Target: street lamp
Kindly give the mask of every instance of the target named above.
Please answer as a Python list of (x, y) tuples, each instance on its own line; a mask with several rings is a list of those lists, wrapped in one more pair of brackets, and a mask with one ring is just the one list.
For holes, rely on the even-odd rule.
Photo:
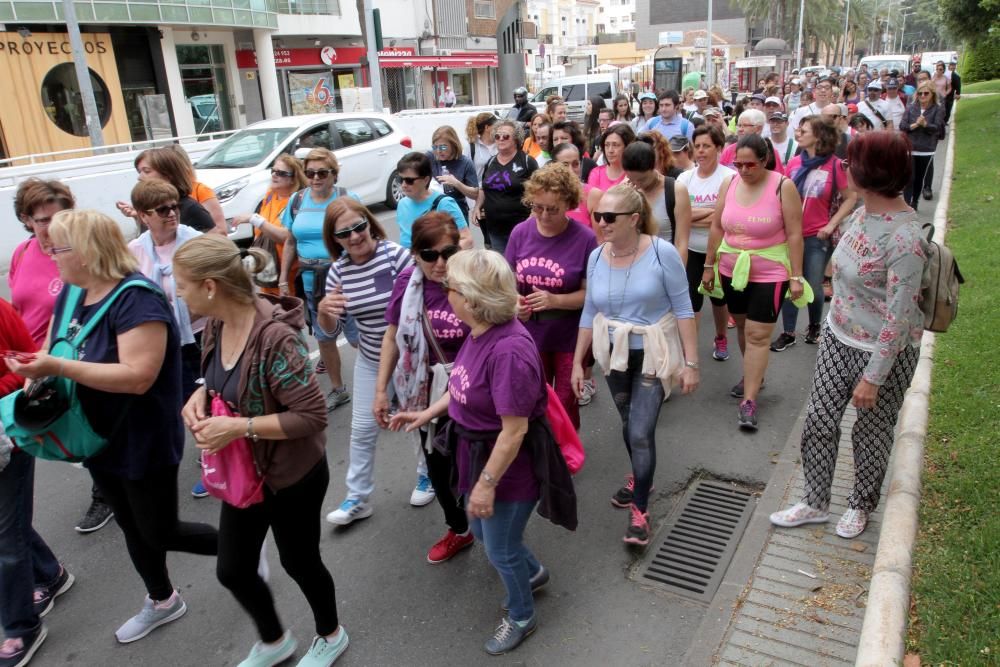
[(899, 46), (899, 52), (902, 52), (903, 48), (903, 42), (905, 33), (906, 21), (906, 17), (914, 15), (918, 13), (915, 11), (908, 12), (901, 12), (902, 21), (902, 25), (900, 33)]

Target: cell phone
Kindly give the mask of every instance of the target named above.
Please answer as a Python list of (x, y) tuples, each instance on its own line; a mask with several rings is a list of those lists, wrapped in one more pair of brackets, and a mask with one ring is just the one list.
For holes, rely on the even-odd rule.
[(20, 363), (29, 363), (37, 359), (36, 354), (22, 351), (2, 350), (0, 354), (3, 358), (16, 360)]

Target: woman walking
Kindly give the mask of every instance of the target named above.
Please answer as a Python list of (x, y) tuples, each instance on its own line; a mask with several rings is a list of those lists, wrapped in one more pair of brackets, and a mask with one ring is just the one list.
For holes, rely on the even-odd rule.
[(606, 132), (602, 135), (599, 142), (600, 150), (604, 157), (604, 163), (591, 171), (588, 177), (588, 184), (605, 192), (613, 186), (623, 181), (626, 175), (622, 163), (623, 152), (637, 138), (629, 125), (617, 125)]
[[(134, 165), (140, 181), (154, 178), (167, 181), (177, 189), (179, 196), (179, 217), (181, 223), (204, 233), (213, 232), (225, 235), (228, 231), (223, 224), (217, 224), (210, 213), (192, 197), (194, 183), (189, 160), (168, 147), (144, 150), (135, 158)], [(127, 203), (121, 201), (115, 204), (121, 213), (138, 221), (135, 210)]]
[(494, 134), (498, 150), (497, 154), (489, 160), (483, 169), (479, 196), (471, 219), (482, 228), (486, 246), (501, 253), (505, 250), (512, 228), (529, 216), (529, 209), (522, 201), (524, 185), (538, 168), (537, 162), (518, 148), (520, 144), (520, 131), (517, 123), (508, 120), (496, 123)]
[(494, 127), (498, 121), (497, 117), (491, 113), (483, 112), (470, 117), (466, 127), (466, 137), (468, 141), (468, 151), (467, 155), (473, 162), (477, 178), (481, 183), (483, 172), (483, 168), (496, 153), (498, 149), (494, 137)]
[(927, 248), (917, 216), (901, 195), (910, 180), (909, 142), (896, 132), (872, 132), (853, 139), (848, 148), (850, 186), (860, 193), (865, 205), (857, 211), (833, 255), (833, 298), (821, 340), (803, 429), (801, 447), (805, 493), (803, 499), (790, 508), (770, 515), (773, 524), (788, 527), (827, 522), (842, 419), (848, 402), (858, 409), (851, 433), (854, 461), (854, 482), (847, 500), (848, 508), (837, 524), (836, 533), (843, 538), (854, 538), (866, 529), (868, 518), (877, 506), (894, 438), (895, 424), (918, 360), (923, 328), (923, 315), (918, 304)]
[(628, 185), (617, 185), (604, 195), (594, 216), (602, 232), (602, 244), (588, 259), (586, 296), (574, 355), (572, 385), (578, 396), (582, 393), (585, 355), (591, 349), (606, 374), (608, 386), (622, 421), (624, 443), (633, 469), (611, 500), (614, 506), (629, 509), (629, 522), (623, 541), (627, 544), (646, 546), (650, 537), (648, 502), (656, 467), (655, 431), (660, 409), (672, 386), (679, 383), (684, 394), (696, 390), (699, 380), (697, 337), (684, 266), (675, 248), (658, 237), (658, 229), (643, 195)]
[[(849, 188), (842, 161), (834, 154), (839, 138), (835, 127), (818, 116), (805, 117), (796, 131), (796, 138), (803, 152), (793, 158), (785, 169), (802, 199), (803, 275), (815, 295), (821, 294), (825, 268), (833, 251), (831, 237), (853, 210), (857, 200), (857, 193)], [(770, 345), (770, 351), (781, 352), (796, 343), (796, 324), (799, 309), (789, 300), (782, 305), (782, 332)], [(823, 301), (816, 297), (807, 307), (809, 322), (804, 342), (815, 345), (819, 341)], [(832, 208), (839, 195), (839, 206)]]
[(655, 223), (658, 229), (657, 233), (659, 237), (673, 244), (681, 257), (682, 263), (686, 263), (688, 244), (691, 227), (691, 205), (686, 187), (673, 178), (660, 174), (655, 168), (655, 155), (652, 147), (638, 140), (625, 149), (622, 162), (629, 182), (645, 196)]
[(921, 195), (927, 200), (933, 199), (933, 163), (937, 145), (943, 130), (944, 109), (940, 104), (933, 84), (925, 81), (918, 86), (914, 101), (907, 106), (900, 129), (909, 135), (911, 144), (912, 182), (907, 185), (904, 191), (904, 198), (911, 208), (917, 211)]
[(456, 200), (452, 197), (430, 189), (432, 178), (432, 162), (427, 155), (414, 151), (400, 159), (396, 168), (401, 180), (404, 197), (398, 202), (396, 218), (400, 233), (400, 244), (405, 248), (411, 248), (411, 232), (414, 222), (422, 215), (432, 210), (437, 210), (447, 213), (454, 221), (462, 236), (461, 245), (465, 247), (472, 247), (473, 241), (465, 216)]
[(786, 294), (802, 305), (811, 300), (811, 290), (802, 276), (802, 204), (794, 183), (781, 174), (764, 168), (770, 151), (767, 143), (757, 133), (740, 137), (733, 165), (738, 173), (722, 183), (713, 219), (701, 282), (706, 293), (724, 297), (737, 329), (739, 346), (743, 355), (743, 377), (729, 393), (740, 400), (738, 422), (739, 428), (756, 431), (758, 427), (757, 396), (764, 382), (770, 337)]
[(432, 151), (427, 154), (431, 164), (431, 173), (434, 178), (443, 187), (443, 193), (453, 199), (462, 213), (462, 220), (455, 223), (464, 223), (467, 230), (469, 219), (469, 200), (474, 201), (479, 195), (479, 177), (474, 162), (462, 154), (462, 147), (457, 134), (451, 126), (443, 126), (436, 129), (432, 137)]
[(639, 113), (635, 116), (631, 122), (633, 131), (637, 135), (645, 131), (648, 123), (658, 116), (658, 108), (656, 94), (647, 91), (639, 94)]

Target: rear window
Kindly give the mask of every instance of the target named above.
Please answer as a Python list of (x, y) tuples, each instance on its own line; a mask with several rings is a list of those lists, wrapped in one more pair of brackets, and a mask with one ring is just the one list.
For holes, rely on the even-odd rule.
[(568, 102), (582, 101), (586, 99), (586, 84), (582, 83), (566, 85), (563, 88), (563, 96), (565, 101)]

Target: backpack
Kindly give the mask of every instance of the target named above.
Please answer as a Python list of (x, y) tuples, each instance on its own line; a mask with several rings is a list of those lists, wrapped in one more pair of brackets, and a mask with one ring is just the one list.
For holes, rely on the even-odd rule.
[(958, 314), (958, 301), (960, 285), (965, 282), (952, 252), (946, 245), (933, 241), (934, 227), (928, 223), (923, 226), (927, 231), (927, 239), (928, 243), (927, 258), (921, 282), (921, 295), (920, 308), (924, 315), (924, 329), (932, 332), (945, 333)]
[[(28, 388), (18, 390), (0, 399), (0, 420), (8, 436), (22, 451), (39, 458), (77, 462), (85, 460), (101, 452), (108, 444), (108, 439), (94, 431), (78, 399), (76, 382), (60, 375), (34, 380)], [(147, 281), (135, 279), (119, 285), (110, 295), (100, 309), (89, 318), (75, 334), (69, 335), (69, 326), (77, 305), (82, 297), (83, 290), (76, 286), (69, 286), (49, 352), (51, 356), (73, 360), (78, 359), (80, 348), (120, 294), (130, 287), (139, 287), (161, 295), (159, 288)], [(126, 404), (122, 409), (111, 433), (117, 430), (128, 411)]]

